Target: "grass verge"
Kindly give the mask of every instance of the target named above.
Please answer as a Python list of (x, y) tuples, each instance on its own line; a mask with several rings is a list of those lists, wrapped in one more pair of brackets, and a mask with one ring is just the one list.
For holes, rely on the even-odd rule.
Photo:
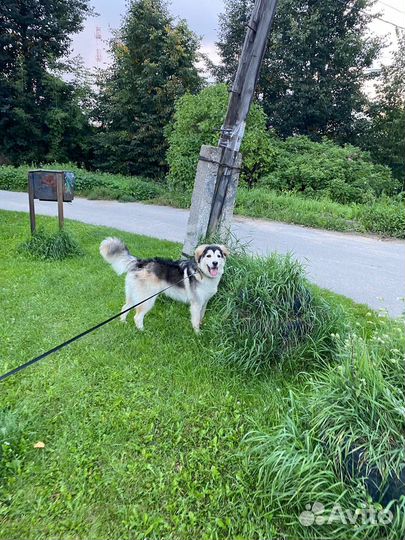
[[(237, 214), (249, 217), (261, 218), (330, 230), (359, 233), (374, 233), (385, 237), (405, 238), (405, 212), (403, 198), (380, 198), (369, 204), (340, 204), (327, 199), (313, 199), (291, 192), (281, 193), (265, 188), (250, 189), (239, 187), (235, 210)], [(189, 208), (191, 201), (191, 194), (186, 192), (181, 193), (168, 190), (166, 185), (145, 178), (87, 171), (70, 164), (52, 164), (45, 167), (74, 171), (76, 178), (76, 194), (93, 199), (109, 199), (124, 202), (140, 201), (182, 208)], [(27, 174), (31, 167), (25, 165), (20, 167), (0, 166), (0, 189), (22, 191), (27, 190)]]

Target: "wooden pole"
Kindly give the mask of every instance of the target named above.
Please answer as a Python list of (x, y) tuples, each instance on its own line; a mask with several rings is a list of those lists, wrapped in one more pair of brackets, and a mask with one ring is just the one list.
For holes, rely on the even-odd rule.
[(58, 209), (59, 229), (62, 230), (64, 226), (63, 204), (64, 192), (64, 174), (62, 173), (57, 173), (56, 177), (57, 185), (57, 195)]
[(32, 173), (28, 173), (28, 184), (29, 204), (30, 220), (31, 234), (35, 234), (34, 233), (36, 229), (35, 208), (34, 199), (34, 179)]
[(207, 233), (208, 236), (212, 235), (218, 227), (227, 193), (228, 185), (231, 177), (237, 154), (240, 148), (244, 133), (246, 120), (254, 94), (269, 33), (273, 20), (278, 0), (256, 0), (251, 17), (249, 21), (236, 75), (232, 88), (226, 116), (221, 131), (221, 137), (218, 145), (223, 149), (221, 157), (211, 210)]

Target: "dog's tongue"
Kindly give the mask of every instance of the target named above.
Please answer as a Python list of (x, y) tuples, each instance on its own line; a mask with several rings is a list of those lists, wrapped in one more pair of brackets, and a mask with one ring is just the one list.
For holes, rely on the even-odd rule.
[(210, 272), (211, 276), (216, 277), (218, 273), (218, 269), (216, 268), (210, 268)]

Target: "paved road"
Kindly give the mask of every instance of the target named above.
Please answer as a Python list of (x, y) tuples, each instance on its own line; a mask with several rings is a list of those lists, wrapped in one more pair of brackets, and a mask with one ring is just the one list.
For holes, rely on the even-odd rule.
[[(398, 316), (403, 312), (405, 305), (400, 298), (405, 296), (405, 241), (393, 240), (382, 240), (372, 237), (326, 231), (264, 220), (235, 217), (233, 231), (237, 238), (245, 242), (250, 242), (250, 250), (261, 255), (275, 251), (282, 253), (292, 252), (301, 261), (305, 263), (311, 280), (319, 285), (349, 297), (360, 303), (364, 303), (375, 309), (386, 308), (392, 316)], [(135, 233), (178, 242), (183, 241), (188, 215), (188, 211), (167, 207), (147, 205), (138, 203), (121, 203), (114, 201), (92, 201), (76, 198), (72, 204), (65, 204), (65, 217), (96, 225), (103, 225)], [(0, 191), (0, 209), (28, 212), (28, 194)], [(56, 215), (57, 207), (56, 203), (35, 201), (37, 214)]]

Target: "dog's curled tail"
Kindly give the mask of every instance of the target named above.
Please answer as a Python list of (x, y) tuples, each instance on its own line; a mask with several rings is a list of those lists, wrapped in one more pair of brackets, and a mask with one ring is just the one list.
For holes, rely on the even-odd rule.
[(128, 271), (128, 267), (130, 263), (136, 261), (136, 258), (131, 255), (126, 245), (120, 239), (112, 237), (108, 237), (101, 242), (99, 250), (101, 255), (113, 268), (118, 275), (120, 275)]

